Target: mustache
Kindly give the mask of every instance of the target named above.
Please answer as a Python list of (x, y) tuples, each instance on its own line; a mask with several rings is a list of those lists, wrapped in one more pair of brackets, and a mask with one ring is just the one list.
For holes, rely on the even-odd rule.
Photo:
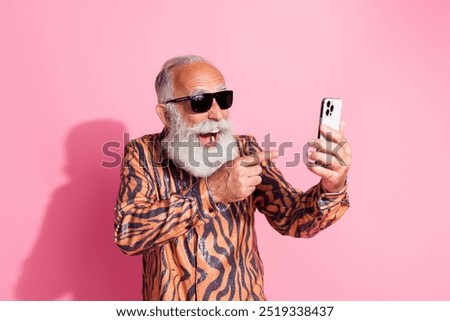
[(204, 121), (189, 128), (189, 130), (194, 132), (197, 134), (206, 134), (208, 133), (221, 131), (222, 132), (231, 132), (232, 130), (232, 124), (229, 120), (223, 119), (219, 121), (216, 121), (208, 119)]

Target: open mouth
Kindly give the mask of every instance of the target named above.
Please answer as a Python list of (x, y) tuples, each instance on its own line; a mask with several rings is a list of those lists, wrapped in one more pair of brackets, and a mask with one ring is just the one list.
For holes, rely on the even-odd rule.
[(220, 134), (219, 130), (215, 130), (215, 131), (208, 133), (206, 133), (198, 134), (199, 140), (202, 146), (209, 147), (215, 146), (216, 145)]

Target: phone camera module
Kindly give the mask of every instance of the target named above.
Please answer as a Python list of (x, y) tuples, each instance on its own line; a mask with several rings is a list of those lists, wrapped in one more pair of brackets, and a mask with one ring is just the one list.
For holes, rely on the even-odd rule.
[(332, 114), (334, 110), (334, 105), (329, 102), (331, 101), (328, 101), (327, 104), (327, 108), (325, 112), (326, 116), (332, 116)]

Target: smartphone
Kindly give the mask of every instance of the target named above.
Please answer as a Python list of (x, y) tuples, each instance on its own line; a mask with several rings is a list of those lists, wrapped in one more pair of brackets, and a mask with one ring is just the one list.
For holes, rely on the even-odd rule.
[(342, 109), (342, 100), (338, 98), (324, 98), (322, 101), (321, 106), (320, 119), (319, 123), (318, 138), (323, 139), (327, 139), (320, 133), (320, 125), (323, 124), (336, 130), (339, 130), (340, 126), (341, 115)]

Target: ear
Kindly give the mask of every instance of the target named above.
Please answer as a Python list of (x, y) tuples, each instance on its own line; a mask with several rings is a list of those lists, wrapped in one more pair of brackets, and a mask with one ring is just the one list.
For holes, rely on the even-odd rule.
[(168, 113), (165, 107), (165, 104), (161, 104), (161, 103), (156, 105), (156, 112), (163, 123), (166, 127), (170, 127), (170, 121)]

